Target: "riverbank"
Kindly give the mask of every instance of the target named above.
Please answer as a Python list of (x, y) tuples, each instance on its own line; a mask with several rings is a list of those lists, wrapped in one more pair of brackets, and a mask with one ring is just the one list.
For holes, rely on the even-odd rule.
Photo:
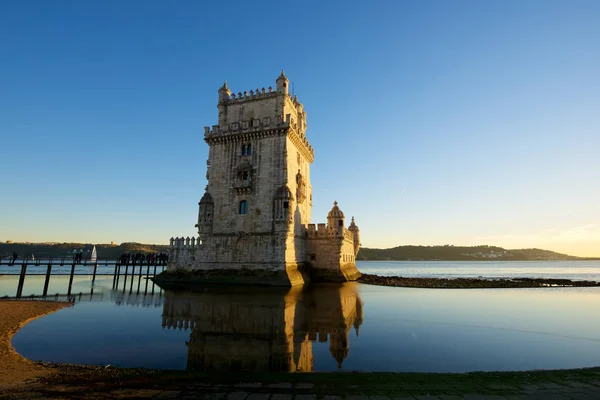
[(43, 376), (49, 372), (48, 368), (44, 367), (25, 359), (15, 352), (11, 345), (11, 338), (20, 328), (30, 321), (70, 305), (70, 303), (27, 301), (4, 301), (0, 300), (0, 388), (4, 388), (9, 387), (16, 383), (24, 382), (37, 377)]
[(383, 276), (367, 274), (363, 274), (358, 280), (359, 283), (382, 286), (424, 288), (451, 289), (479, 289), (502, 288), (528, 288), (551, 287), (600, 287), (600, 282), (590, 281), (574, 281), (567, 279), (522, 278), (504, 279), (462, 278), (449, 279), (447, 278), (429, 278), (423, 277), (419, 278), (394, 276)]
[(173, 398), (186, 399), (197, 398), (201, 394), (207, 394), (216, 399), (269, 399), (273, 400), (296, 399), (311, 400), (328, 396), (338, 396), (330, 400), (346, 398), (350, 400), (378, 395), (380, 400), (389, 400), (397, 398), (414, 399), (424, 395), (431, 399), (462, 399), (477, 394), (479, 399), (500, 399), (518, 395), (530, 395), (534, 398), (542, 399), (551, 394), (564, 394), (563, 398), (600, 399), (600, 368), (554, 371), (508, 372), (484, 372), (461, 374), (388, 373), (243, 373), (213, 374), (197, 372), (138, 369), (121, 369), (110, 366), (89, 366), (31, 362), (22, 358), (10, 347), (10, 338), (17, 329), (32, 319), (62, 308), (71, 304), (36, 301), (0, 301), (0, 386), (0, 399), (92, 399)]

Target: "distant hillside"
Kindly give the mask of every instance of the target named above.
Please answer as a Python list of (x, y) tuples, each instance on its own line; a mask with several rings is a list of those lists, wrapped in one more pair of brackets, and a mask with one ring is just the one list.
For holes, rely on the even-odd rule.
[[(442, 260), (446, 261), (489, 260), (524, 261), (533, 260), (581, 260), (586, 259), (539, 249), (529, 249), (507, 250), (500, 247), (488, 246), (478, 246), (470, 247), (447, 245), (443, 246), (402, 246), (386, 249), (379, 249), (361, 248), (356, 260)], [(70, 243), (0, 243), (0, 257), (9, 257), (15, 252), (21, 257), (35, 255), (35, 257), (70, 257), (74, 252), (84, 251), (84, 257), (90, 253), (94, 244)], [(115, 259), (124, 253), (135, 253), (168, 252), (168, 245), (158, 245), (129, 242), (118, 245), (102, 244), (95, 244), (99, 259)]]
[[(84, 258), (91, 253), (94, 244), (70, 243), (0, 243), (0, 257), (6, 257), (11, 256), (15, 251), (21, 257), (35, 255), (35, 257), (67, 257), (72, 256), (74, 252), (84, 251)], [(102, 244), (95, 244), (99, 259), (115, 259), (125, 253), (145, 253), (168, 252), (168, 245), (157, 245), (129, 242), (118, 245)]]
[(540, 249), (526, 249), (508, 250), (500, 247), (488, 246), (487, 245), (470, 247), (446, 245), (444, 246), (402, 246), (386, 249), (381, 249), (361, 248), (357, 256), (357, 260), (433, 260), (456, 261), (481, 260), (529, 261), (532, 260), (581, 260), (582, 258)]

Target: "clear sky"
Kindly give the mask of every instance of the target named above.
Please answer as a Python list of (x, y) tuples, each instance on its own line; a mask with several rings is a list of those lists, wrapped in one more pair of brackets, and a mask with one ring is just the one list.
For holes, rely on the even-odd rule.
[(409, 244), (497, 245), (510, 248), (537, 247), (583, 256), (600, 255), (600, 2), (595, 0), (401, 1), (228, 2), (121, 0), (89, 1), (6, 0), (0, 6), (0, 240), (27, 241), (124, 242), (167, 243), (170, 236), (193, 236), (198, 202), (204, 191), (207, 154), (203, 126), (217, 124), (217, 90), (225, 79), (234, 92), (273, 85), (283, 67), (307, 113), (307, 135), (316, 152), (311, 174), (313, 190), (313, 222), (323, 222), (335, 199), (348, 218), (355, 215), (364, 247), (381, 247)]

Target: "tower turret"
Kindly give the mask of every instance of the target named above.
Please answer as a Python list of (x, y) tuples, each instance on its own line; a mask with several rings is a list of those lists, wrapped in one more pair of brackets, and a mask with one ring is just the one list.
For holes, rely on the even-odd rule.
[(343, 235), (344, 225), (344, 220), (345, 218), (343, 213), (338, 206), (338, 202), (334, 200), (334, 206), (328, 214), (327, 220), (328, 222), (328, 230), (338, 235)]
[(337, 362), (338, 370), (341, 370), (343, 362), (347, 357), (349, 352), (348, 337), (348, 333), (344, 326), (340, 325), (334, 329), (330, 336), (330, 353)]
[(218, 91), (219, 96), (218, 107), (219, 112), (218, 115), (218, 122), (220, 126), (226, 124), (227, 120), (227, 103), (230, 99), (231, 93), (227, 85), (227, 81), (225, 81), (222, 87)]
[(205, 237), (212, 232), (213, 224), (214, 206), (214, 202), (212, 197), (207, 190), (198, 204), (199, 206), (198, 222), (196, 225), (201, 240), (204, 240)]
[(289, 81), (285, 75), (283, 70), (282, 69), (281, 74), (277, 79), (276, 82), (277, 92), (283, 93), (284, 94), (288, 94), (288, 91)]
[(231, 93), (230, 89), (228, 88), (227, 81), (225, 81), (222, 87), (218, 89), (219, 97), (219, 103), (225, 102), (226, 101), (230, 99)]
[(348, 228), (348, 230), (352, 232), (354, 236), (354, 256), (356, 257), (358, 252), (360, 248), (360, 231), (354, 220), (354, 215), (351, 220), (351, 224)]

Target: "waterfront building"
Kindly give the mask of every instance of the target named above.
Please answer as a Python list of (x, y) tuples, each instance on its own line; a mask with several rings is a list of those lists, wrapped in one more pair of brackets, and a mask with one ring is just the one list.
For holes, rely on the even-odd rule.
[(360, 275), (354, 262), (360, 247), (359, 229), (353, 220), (346, 228), (344, 215), (336, 201), (327, 217), (327, 223), (311, 224), (313, 198), (309, 167), (314, 160), (314, 151), (306, 136), (306, 111), (296, 97), (289, 94), (289, 81), (283, 71), (276, 81), (276, 88), (271, 87), (235, 93), (231, 91), (226, 82), (218, 91), (218, 124), (205, 128), (204, 139), (209, 146), (206, 178), (208, 182), (200, 202), (197, 224), (199, 238), (171, 238), (168, 271), (236, 271), (263, 277), (263, 283), (295, 285), (313, 280), (334, 281), (356, 280)]

